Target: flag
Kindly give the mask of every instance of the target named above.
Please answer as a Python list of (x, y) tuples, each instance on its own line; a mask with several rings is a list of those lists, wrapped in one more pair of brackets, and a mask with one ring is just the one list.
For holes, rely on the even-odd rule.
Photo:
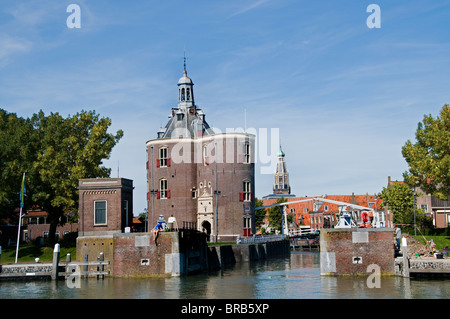
[(23, 175), (22, 185), (21, 183), (20, 200), (20, 207), (23, 208), (24, 204), (24, 197), (26, 193), (25, 184), (25, 172)]

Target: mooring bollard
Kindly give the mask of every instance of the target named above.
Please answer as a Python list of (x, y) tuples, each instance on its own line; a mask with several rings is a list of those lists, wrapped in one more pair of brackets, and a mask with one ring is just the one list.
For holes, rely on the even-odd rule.
[(87, 264), (88, 260), (88, 254), (85, 254), (84, 257), (84, 261), (86, 264), (84, 266), (84, 278), (87, 278), (88, 266)]
[(54, 248), (53, 257), (53, 265), (51, 278), (54, 280), (58, 279), (59, 269), (60, 250), (60, 246), (59, 244), (55, 244)]
[[(97, 259), (97, 261), (102, 262), (104, 261), (104, 254), (102, 251)], [(104, 268), (104, 266), (102, 265), (98, 265), (97, 267), (97, 271), (99, 271), (103, 272)], [(104, 277), (104, 275), (102, 274), (98, 274), (97, 277), (97, 279), (103, 279)]]

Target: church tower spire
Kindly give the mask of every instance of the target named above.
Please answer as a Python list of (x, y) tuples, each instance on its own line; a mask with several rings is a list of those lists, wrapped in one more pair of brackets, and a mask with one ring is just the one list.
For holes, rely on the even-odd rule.
[(276, 171), (274, 175), (274, 182), (273, 193), (276, 194), (290, 194), (291, 190), (289, 182), (289, 174), (286, 165), (285, 158), (285, 154), (282, 150), (281, 146), (280, 144), (280, 149), (278, 154), (277, 165)]

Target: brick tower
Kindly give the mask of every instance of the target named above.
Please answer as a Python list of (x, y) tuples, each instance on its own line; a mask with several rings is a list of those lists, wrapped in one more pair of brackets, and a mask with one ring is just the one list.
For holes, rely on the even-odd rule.
[(247, 236), (254, 233), (254, 154), (255, 136), (247, 133), (236, 133), (216, 134), (206, 121), (204, 112), (196, 106), (194, 99), (193, 80), (187, 76), (186, 65), (178, 82), (178, 105), (172, 109), (166, 126), (157, 132), (157, 138), (147, 141), (147, 171), (149, 228), (154, 227), (159, 216), (163, 215), (166, 221), (171, 217), (175, 217), (179, 228), (192, 228), (206, 233), (210, 241), (234, 241), (239, 236)]

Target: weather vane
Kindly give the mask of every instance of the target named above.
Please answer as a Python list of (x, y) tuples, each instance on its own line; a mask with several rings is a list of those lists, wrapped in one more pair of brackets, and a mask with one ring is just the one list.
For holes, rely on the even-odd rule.
[(186, 51), (184, 48), (184, 71), (186, 74), (186, 56), (185, 51)]

